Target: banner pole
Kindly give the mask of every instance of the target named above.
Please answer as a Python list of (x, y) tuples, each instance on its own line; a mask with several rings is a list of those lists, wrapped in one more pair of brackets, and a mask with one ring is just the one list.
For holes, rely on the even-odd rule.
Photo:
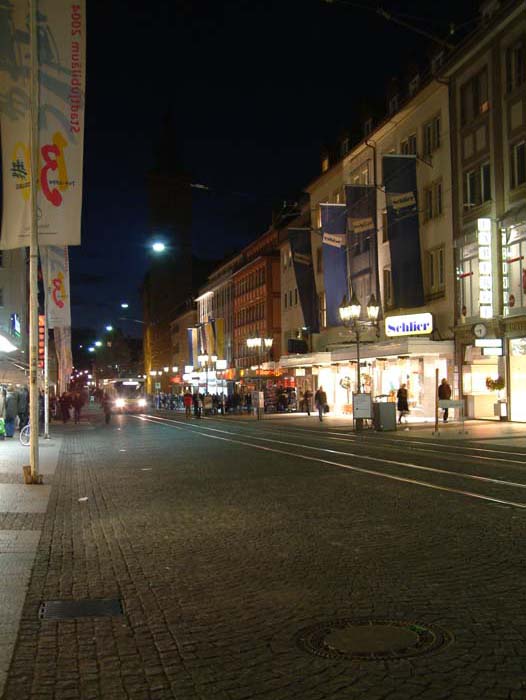
[(38, 116), (39, 112), (38, 75), (37, 0), (30, 0), (29, 5), (30, 52), (31, 58), (30, 81), (30, 197), (31, 204), (30, 223), (29, 295), (29, 304), (30, 326), (29, 330), (30, 384), (30, 464), (31, 484), (40, 483), (39, 470), (39, 398), (38, 375), (38, 220), (37, 181), (39, 164), (38, 143)]
[(45, 328), (44, 351), (44, 439), (50, 439), (49, 430), (49, 351), (48, 328), (47, 307), (47, 303), (46, 301), (45, 314), (45, 323), (44, 330)]

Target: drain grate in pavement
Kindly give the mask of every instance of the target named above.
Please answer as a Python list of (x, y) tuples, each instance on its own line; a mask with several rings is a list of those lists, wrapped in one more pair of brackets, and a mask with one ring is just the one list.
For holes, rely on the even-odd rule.
[(330, 621), (303, 629), (296, 636), (296, 643), (301, 649), (319, 657), (331, 659), (384, 660), (414, 657), (431, 653), (450, 643), (452, 639), (450, 634), (434, 625), (422, 625), (414, 622), (384, 619), (351, 618)]
[(121, 599), (84, 599), (82, 600), (60, 600), (44, 601), (40, 606), (38, 615), (39, 619), (60, 620), (89, 617), (111, 617), (123, 615), (123, 609)]

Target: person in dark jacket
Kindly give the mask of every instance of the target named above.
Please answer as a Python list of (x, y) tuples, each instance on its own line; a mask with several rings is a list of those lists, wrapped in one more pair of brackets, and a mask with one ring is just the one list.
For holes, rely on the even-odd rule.
[[(451, 399), (452, 392), (451, 387), (448, 382), (446, 378), (443, 378), (438, 388), (438, 396), (439, 400), (447, 400)], [(448, 422), (448, 408), (443, 408), (443, 422), (446, 423)]]
[(318, 410), (319, 418), (320, 422), (324, 421), (323, 420), (323, 413), (325, 412), (325, 408), (327, 404), (327, 396), (321, 385), (316, 392), (314, 398), (315, 404)]
[(18, 392), (15, 390), (13, 385), (9, 385), (7, 389), (5, 404), (5, 427), (6, 437), (13, 437), (15, 428), (15, 420), (18, 414)]
[(19, 428), (21, 430), (26, 426), (29, 420), (29, 395), (27, 387), (24, 386), (19, 390), (18, 395), (18, 406)]
[(397, 409), (399, 412), (399, 416), (398, 423), (401, 424), (402, 422), (402, 418), (406, 416), (407, 413), (409, 413), (408, 400), (408, 393), (407, 388), (405, 383), (403, 383), (398, 390), (397, 395)]

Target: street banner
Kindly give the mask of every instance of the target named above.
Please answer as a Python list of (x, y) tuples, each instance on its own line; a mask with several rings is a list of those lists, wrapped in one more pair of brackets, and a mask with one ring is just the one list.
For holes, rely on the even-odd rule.
[(59, 393), (66, 391), (70, 380), (73, 364), (71, 346), (71, 327), (54, 327), (54, 336), (58, 367), (58, 373)]
[(294, 270), (301, 308), (303, 313), (304, 323), (311, 333), (319, 333), (319, 322), (317, 298), (312, 257), (311, 234), (310, 228), (297, 229), (289, 228), (288, 232)]
[(48, 328), (63, 327), (71, 327), (71, 317), (69, 271), (68, 246), (43, 246), (40, 251), (46, 296), (46, 311)]
[[(345, 187), (347, 204), (348, 224), (349, 270), (352, 289), (363, 288), (363, 284), (358, 284), (358, 280), (367, 277), (368, 284), (365, 286), (370, 289), (370, 293), (374, 293), (379, 302), (380, 298), (377, 247), (377, 228), (376, 195), (377, 189), (375, 185), (351, 185)], [(359, 299), (362, 305), (368, 304), (369, 299)]]
[(346, 223), (347, 213), (347, 207), (342, 204), (320, 204), (321, 209), (323, 265), (327, 320), (327, 326), (337, 326), (342, 325), (339, 313), (339, 308), (344, 296), (349, 294), (347, 271)]
[(382, 158), (383, 175), (387, 204), (388, 234), (391, 259), (391, 268), (393, 291), (394, 307), (411, 308), (424, 305), (424, 296), (419, 229), (416, 165), (416, 157), (412, 155), (387, 155)]
[(214, 320), (215, 344), (215, 353), (220, 360), (225, 360), (226, 358), (225, 346), (224, 331), (224, 318), (219, 318)]
[(193, 366), (194, 368), (198, 368), (198, 355), (200, 354), (198, 348), (198, 327), (187, 328), (188, 348), (188, 354), (189, 360), (188, 364)]
[[(38, 0), (39, 127), (38, 132), (39, 152), (38, 175), (38, 233), (40, 245), (80, 245), (85, 85), (85, 0)], [(10, 0), (0, 14), (1, 45), (0, 64), (0, 120), (2, 155), (3, 207), (0, 249), (8, 249), (29, 246), (31, 213), (30, 194), (30, 59), (28, 22), (29, 0)]]

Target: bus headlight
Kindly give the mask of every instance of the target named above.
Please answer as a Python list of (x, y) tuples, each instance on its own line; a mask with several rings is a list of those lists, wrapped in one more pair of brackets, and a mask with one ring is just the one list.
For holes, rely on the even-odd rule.
[(126, 402), (124, 399), (120, 398), (118, 399), (116, 399), (115, 404), (116, 408), (124, 408), (126, 404)]
[(143, 398), (142, 398), (138, 400), (138, 406), (141, 407), (145, 407), (147, 404), (146, 400)]

